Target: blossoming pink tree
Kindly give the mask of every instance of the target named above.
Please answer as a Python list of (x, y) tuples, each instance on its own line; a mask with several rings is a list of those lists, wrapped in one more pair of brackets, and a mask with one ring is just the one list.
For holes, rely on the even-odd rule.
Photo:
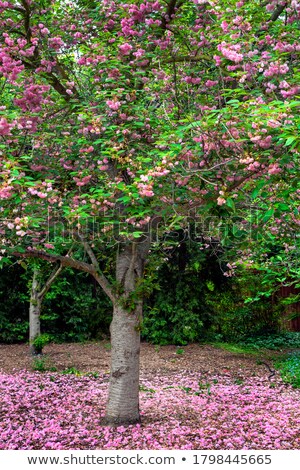
[[(297, 147), (299, 141), (296, 133), (299, 84), (299, 33), (295, 26), (299, 20), (300, 8), (298, 1), (252, 1), (178, 0), (134, 1), (104, 0), (100, 3), (91, 1), (0, 0), (0, 84), (2, 97), (0, 120), (2, 246), (5, 251), (21, 257), (37, 257), (91, 273), (114, 304), (111, 328), (112, 358), (108, 401), (105, 421), (110, 424), (139, 422), (139, 356), (145, 264), (150, 256), (151, 242), (163, 233), (179, 225), (186, 228), (188, 217), (212, 212), (229, 216), (237, 207), (242, 208), (248, 198), (291, 177), (292, 191), (296, 191)], [(114, 249), (115, 276), (110, 273), (111, 260), (105, 264), (104, 247)], [(83, 247), (82, 256), (66, 256), (72, 243)]]

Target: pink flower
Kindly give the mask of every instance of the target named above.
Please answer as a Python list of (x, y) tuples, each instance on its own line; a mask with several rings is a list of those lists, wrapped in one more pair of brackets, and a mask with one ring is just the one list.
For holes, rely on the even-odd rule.
[(225, 199), (222, 197), (218, 197), (217, 202), (218, 205), (221, 206), (226, 203), (226, 199)]
[(0, 118), (0, 135), (4, 136), (9, 134), (12, 126), (8, 122), (5, 118)]
[(206, 87), (207, 87), (209, 88), (214, 86), (218, 84), (218, 81), (207, 80), (205, 83)]
[(64, 43), (60, 37), (55, 37), (53, 38), (49, 38), (48, 41), (49, 47), (53, 49), (58, 50), (64, 45)]
[(268, 169), (268, 173), (271, 175), (273, 174), (277, 174), (281, 172), (282, 171), (280, 167), (279, 167), (277, 163), (273, 164), (271, 164)]
[(41, 32), (43, 35), (47, 35), (51, 32), (46, 28), (43, 28), (42, 30), (41, 28)]
[(138, 59), (144, 56), (145, 52), (145, 50), (140, 48), (133, 54), (137, 59)]
[(125, 43), (119, 46), (119, 50), (122, 55), (129, 55), (131, 51), (133, 48), (129, 43)]
[(228, 32), (228, 28), (229, 26), (227, 22), (225, 21), (224, 20), (221, 24), (221, 27), (224, 32)]
[(107, 100), (106, 103), (107, 105), (110, 109), (115, 111), (118, 110), (121, 105), (122, 104), (118, 101), (112, 100)]

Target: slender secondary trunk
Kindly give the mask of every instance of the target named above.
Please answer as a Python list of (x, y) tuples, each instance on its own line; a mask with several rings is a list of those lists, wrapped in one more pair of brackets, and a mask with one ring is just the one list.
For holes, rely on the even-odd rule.
[(137, 284), (142, 278), (144, 261), (142, 248), (134, 244), (127, 247), (118, 255), (116, 265), (116, 275), (119, 289), (121, 290), (121, 294), (117, 296), (113, 310), (113, 318), (110, 329), (111, 335), (111, 364), (109, 390), (108, 399), (104, 421), (107, 425), (126, 425), (136, 423), (140, 421), (139, 399), (139, 369), (140, 347), (140, 329), (142, 318), (142, 299), (138, 298), (136, 291)]
[(49, 277), (45, 282), (43, 287), (41, 288), (40, 284), (41, 270), (36, 266), (34, 266), (30, 297), (29, 318), (29, 337), (30, 351), (32, 355), (42, 354), (42, 343), (38, 347), (35, 342), (35, 341), (41, 334), (40, 320), (42, 304), (44, 298), (49, 289), (56, 278), (62, 270), (62, 266), (61, 264), (54, 269)]
[(40, 318), (42, 302), (42, 299), (40, 298), (38, 277), (39, 271), (37, 268), (34, 268), (33, 275), (31, 290), (30, 300), (29, 317), (29, 335), (30, 351), (32, 355), (36, 355), (42, 352), (35, 346), (34, 342), (37, 337), (41, 334), (40, 323)]

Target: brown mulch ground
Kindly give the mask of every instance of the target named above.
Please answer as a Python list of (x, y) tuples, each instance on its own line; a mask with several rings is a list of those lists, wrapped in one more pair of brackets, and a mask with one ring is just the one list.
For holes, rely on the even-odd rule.
[[(202, 377), (218, 374), (238, 379), (243, 379), (253, 376), (270, 376), (269, 366), (273, 370), (271, 359), (267, 357), (259, 357), (255, 355), (234, 353), (208, 345), (193, 344), (180, 348), (185, 351), (181, 354), (176, 353), (178, 348), (173, 345), (156, 347), (146, 343), (141, 344), (141, 374), (144, 378), (155, 375), (172, 375), (182, 370), (200, 373)], [(109, 373), (110, 353), (109, 344), (106, 340), (101, 342), (62, 344), (49, 344), (44, 349), (43, 361), (45, 366), (49, 371), (52, 367), (59, 371), (74, 368), (82, 373), (95, 372)], [(30, 356), (28, 345), (0, 345), (0, 371), (9, 373), (24, 370), (32, 371), (34, 367), (34, 361), (40, 361), (40, 358), (34, 359)], [(276, 373), (274, 379), (279, 378)]]

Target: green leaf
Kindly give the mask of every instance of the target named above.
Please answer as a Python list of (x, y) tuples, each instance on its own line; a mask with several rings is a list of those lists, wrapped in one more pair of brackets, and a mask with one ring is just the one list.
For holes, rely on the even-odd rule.
[(253, 199), (257, 199), (256, 198), (258, 195), (260, 191), (260, 188), (256, 187), (258, 188), (255, 188), (251, 194), (251, 198)]
[(264, 215), (262, 219), (262, 220), (265, 224), (268, 220), (272, 219), (271, 218), (274, 214), (274, 208), (272, 208), (268, 210)]
[(286, 141), (285, 145), (286, 147), (291, 145), (297, 138), (296, 136), (289, 136)]
[(136, 231), (132, 233), (132, 236), (135, 238), (140, 238), (142, 236), (143, 232), (140, 232)]
[(234, 212), (235, 210), (235, 206), (234, 201), (230, 198), (229, 197), (226, 201), (226, 205), (232, 209)]

